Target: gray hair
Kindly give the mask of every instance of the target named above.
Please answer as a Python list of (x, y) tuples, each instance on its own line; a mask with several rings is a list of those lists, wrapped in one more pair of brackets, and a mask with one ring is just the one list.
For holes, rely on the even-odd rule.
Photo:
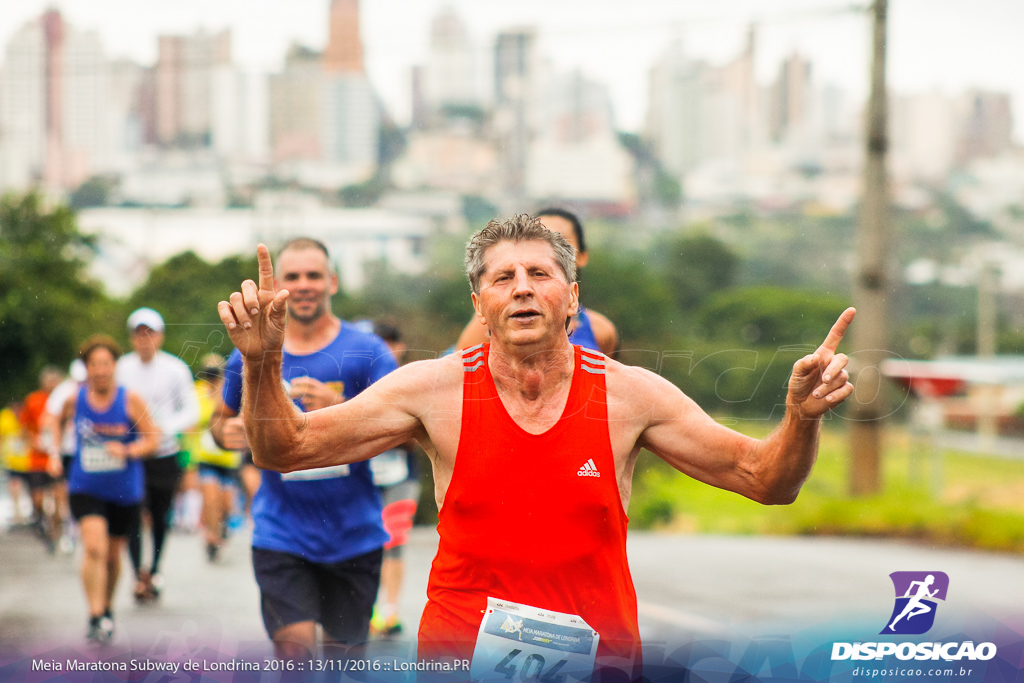
[(466, 271), (473, 293), (479, 294), (479, 284), (486, 268), (485, 254), (488, 249), (502, 242), (542, 241), (552, 246), (555, 260), (569, 284), (576, 282), (575, 250), (561, 234), (550, 230), (543, 226), (539, 219), (525, 214), (518, 214), (504, 221), (492, 220), (486, 226), (471, 237), (466, 246), (465, 265)]

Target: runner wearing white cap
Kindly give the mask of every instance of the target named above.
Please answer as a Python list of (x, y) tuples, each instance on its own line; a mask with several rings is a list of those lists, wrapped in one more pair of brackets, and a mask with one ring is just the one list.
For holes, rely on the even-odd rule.
[(146, 569), (142, 562), (141, 528), (129, 537), (129, 549), (137, 580), (135, 596), (139, 602), (156, 599), (160, 591), (159, 565), (169, 523), (173, 498), (181, 477), (179, 435), (191, 431), (199, 421), (199, 405), (189, 367), (177, 357), (161, 350), (165, 326), (162, 316), (152, 308), (139, 308), (128, 317), (128, 326), (134, 351), (120, 358), (117, 364), (117, 383), (140, 395), (146, 402), (154, 421), (162, 431), (159, 449), (154, 457), (145, 461), (145, 509), (149, 511), (152, 536), (152, 561)]

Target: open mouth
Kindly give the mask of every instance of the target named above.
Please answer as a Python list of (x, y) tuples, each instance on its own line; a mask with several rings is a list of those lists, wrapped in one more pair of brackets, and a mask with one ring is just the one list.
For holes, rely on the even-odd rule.
[(512, 314), (510, 317), (517, 320), (524, 321), (528, 321), (536, 319), (540, 317), (540, 312), (533, 310), (523, 310)]

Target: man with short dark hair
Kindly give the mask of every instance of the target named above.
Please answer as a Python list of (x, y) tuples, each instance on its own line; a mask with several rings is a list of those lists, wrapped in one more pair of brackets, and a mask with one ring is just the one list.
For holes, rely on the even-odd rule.
[[(292, 292), (275, 289), (269, 252), (259, 246), (259, 285), (248, 279), (218, 310), (233, 342), (246, 359), (246, 429), (257, 465), (283, 472), (357, 462), (416, 437), (432, 461), (439, 513), (439, 546), (428, 584), (428, 601), (420, 625), (420, 656), (474, 657), (473, 666), (511, 672), (525, 646), (507, 641), (521, 635), (528, 614), (535, 633), (574, 633), (573, 666), (632, 669), (640, 659), (636, 599), (626, 559), (625, 538), (633, 468), (641, 448), (647, 448), (686, 475), (766, 504), (788, 504), (796, 497), (816, 458), (820, 417), (851, 395), (845, 356), (835, 351), (855, 313), (844, 311), (819, 349), (796, 362), (789, 382), (786, 414), (779, 428), (761, 441), (720, 426), (670, 382), (642, 368), (629, 366), (569, 343), (564, 325), (580, 306), (572, 249), (564, 239), (527, 215), (490, 223), (467, 244), (466, 264), (476, 315), (491, 329), (491, 342), (445, 358), (405, 365), (352, 401), (300, 416), (294, 413), (279, 382), (285, 308)], [(530, 655), (531, 674), (539, 674), (543, 657)], [(503, 659), (493, 644), (503, 637), (509, 650)], [(569, 650), (551, 645), (550, 656), (568, 655)]]
[[(316, 624), (321, 624), (327, 640), (352, 643), (365, 641), (379, 582), (383, 544), (389, 539), (382, 526), (381, 505), (367, 462), (353, 462), (293, 473), (265, 472), (252, 504), (254, 569), (261, 593), (263, 620), (279, 658), (305, 661), (316, 651)], [(314, 411), (352, 399), (397, 367), (394, 357), (381, 339), (335, 317), (330, 309), (330, 299), (338, 290), (338, 279), (323, 243), (303, 237), (285, 244), (277, 259), (276, 283), (293, 293), (287, 304), (287, 324), (277, 356), (281, 371), (274, 380), (283, 392), (282, 379), (288, 387), (289, 411)], [(222, 401), (210, 429), (223, 448), (245, 448), (245, 426), (236, 416), (246, 408), (246, 420), (254, 419), (246, 407), (254, 399), (248, 394), (243, 400), (243, 356), (235, 351), (227, 363)], [(251, 373), (250, 358), (245, 357), (245, 373)], [(272, 271), (267, 280), (276, 281)]]

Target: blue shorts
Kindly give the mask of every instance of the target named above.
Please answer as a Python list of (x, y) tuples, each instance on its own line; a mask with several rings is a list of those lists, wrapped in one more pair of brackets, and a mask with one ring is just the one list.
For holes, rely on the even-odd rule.
[(238, 470), (235, 468), (228, 468), (206, 463), (198, 463), (198, 471), (199, 479), (201, 484), (210, 483), (215, 483), (223, 487), (229, 486), (238, 482)]

